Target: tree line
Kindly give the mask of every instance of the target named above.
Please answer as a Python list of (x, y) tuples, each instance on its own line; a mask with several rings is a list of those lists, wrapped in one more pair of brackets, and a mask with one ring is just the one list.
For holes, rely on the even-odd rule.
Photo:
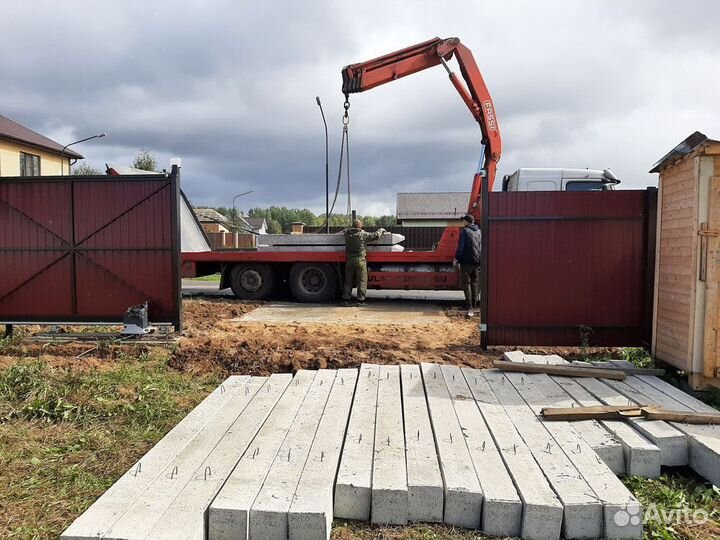
[[(304, 222), (306, 232), (323, 228), (325, 224), (325, 214), (314, 214), (310, 209), (300, 209), (275, 206), (271, 206), (267, 208), (256, 207), (248, 211), (248, 217), (260, 217), (265, 218), (268, 226), (268, 233), (277, 234), (290, 231), (293, 222)], [(381, 216), (358, 216), (364, 223), (364, 227), (390, 227), (396, 225), (396, 217), (392, 215), (385, 215)], [(330, 215), (330, 227), (346, 227), (350, 225), (348, 215)], [(237, 214), (234, 208), (216, 207), (214, 209), (226, 217), (232, 223)], [(238, 211), (238, 218), (243, 216)]]

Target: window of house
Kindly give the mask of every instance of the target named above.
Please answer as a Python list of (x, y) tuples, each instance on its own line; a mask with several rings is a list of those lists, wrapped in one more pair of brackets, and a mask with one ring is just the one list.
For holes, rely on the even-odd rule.
[(40, 156), (35, 155), (22, 152), (20, 152), (20, 176), (40, 176)]

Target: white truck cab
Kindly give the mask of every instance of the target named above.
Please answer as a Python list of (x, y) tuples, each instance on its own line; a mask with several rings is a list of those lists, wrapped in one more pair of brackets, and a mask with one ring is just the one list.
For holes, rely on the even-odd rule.
[(521, 168), (513, 173), (503, 176), (502, 191), (601, 191), (612, 190), (620, 181), (611, 169), (598, 170), (590, 169), (546, 168)]

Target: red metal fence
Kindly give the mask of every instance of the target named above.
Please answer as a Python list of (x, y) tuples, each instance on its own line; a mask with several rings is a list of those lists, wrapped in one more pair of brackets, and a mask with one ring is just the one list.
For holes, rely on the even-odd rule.
[(147, 301), (149, 317), (154, 323), (172, 323), (180, 330), (180, 237), (178, 213), (179, 183), (178, 168), (168, 175), (99, 176), (91, 177), (20, 177), (0, 178), (0, 323), (52, 322), (121, 322), (127, 308)]
[(494, 192), (489, 195), (485, 220), (487, 265), (485, 289), (487, 330), (483, 334), (483, 345), (555, 345), (630, 346), (650, 343), (654, 270), (656, 189), (644, 191), (572, 192)]

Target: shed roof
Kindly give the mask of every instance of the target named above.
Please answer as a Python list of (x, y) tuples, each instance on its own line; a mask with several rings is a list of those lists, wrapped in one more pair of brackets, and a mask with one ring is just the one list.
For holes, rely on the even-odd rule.
[[(0, 138), (5, 138), (13, 140), (17, 142), (26, 144), (59, 154), (63, 153), (63, 145), (56, 142), (4, 116), (0, 115)], [(74, 159), (85, 159), (82, 155), (68, 148), (64, 150), (64, 155)]]
[(454, 219), (463, 217), (467, 211), (471, 192), (427, 192), (423, 193), (397, 193), (397, 219)]
[(710, 143), (720, 143), (720, 141), (710, 139), (705, 135), (699, 131), (695, 131), (658, 161), (649, 172), (652, 173), (660, 172), (664, 168), (681, 158), (693, 152), (694, 150)]

